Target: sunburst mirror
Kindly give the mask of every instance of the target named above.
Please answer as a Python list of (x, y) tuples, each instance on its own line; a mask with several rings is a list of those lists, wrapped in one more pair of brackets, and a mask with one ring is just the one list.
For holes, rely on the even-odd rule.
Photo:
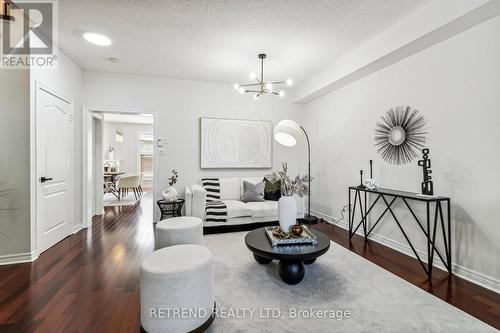
[(426, 121), (419, 111), (409, 106), (399, 106), (389, 109), (386, 113), (376, 125), (375, 134), (375, 144), (377, 151), (384, 160), (389, 163), (399, 165), (408, 163), (417, 157), (417, 152), (421, 150), (426, 142)]

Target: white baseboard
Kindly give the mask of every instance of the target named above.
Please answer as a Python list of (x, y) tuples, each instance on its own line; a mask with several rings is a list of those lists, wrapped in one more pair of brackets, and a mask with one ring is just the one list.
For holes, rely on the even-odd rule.
[[(39, 256), (37, 251), (34, 251), (30, 253), (21, 253), (17, 254), (7, 255), (0, 256), (0, 265), (7, 265), (23, 263), (31, 262), (35, 261), (38, 257)], [(84, 227), (82, 223), (78, 225), (73, 227), (72, 230), (72, 234), (74, 234), (85, 228)]]
[(34, 251), (30, 253), (21, 253), (17, 254), (7, 255), (0, 256), (0, 265), (7, 265), (23, 263), (31, 262), (35, 261), (38, 257), (38, 251)]
[[(453, 274), (497, 293), (500, 293), (500, 280), (494, 278), (452, 262), (452, 270)], [(387, 246), (397, 251), (405, 254), (416, 259), (416, 256), (408, 245), (395, 241), (387, 237), (372, 232), (368, 238), (383, 245)], [(332, 222), (335, 218), (317, 211), (312, 210), (312, 214), (327, 221)], [(445, 267), (436, 255), (433, 267), (437, 267), (446, 271)], [(422, 261), (427, 263), (427, 254), (420, 250), (416, 249), (416, 251), (421, 258)], [(335, 225), (348, 230), (348, 221), (341, 221)], [(363, 232), (360, 227), (356, 233), (363, 236)]]
[(83, 224), (80, 224), (76, 226), (73, 226), (72, 230), (72, 234), (75, 234), (81, 230), (85, 228), (84, 227)]

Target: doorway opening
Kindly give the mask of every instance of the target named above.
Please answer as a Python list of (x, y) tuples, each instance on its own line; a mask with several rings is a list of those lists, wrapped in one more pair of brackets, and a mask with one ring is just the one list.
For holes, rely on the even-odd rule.
[(154, 115), (149, 113), (126, 113), (103, 111), (91, 111), (90, 116), (91, 123), (87, 125), (89, 137), (87, 173), (89, 177), (87, 195), (87, 203), (88, 221), (98, 215), (102, 215), (109, 211), (119, 213), (125, 209), (136, 206), (142, 202), (141, 207), (148, 207), (149, 215), (153, 215), (154, 164), (155, 158), (154, 139)]

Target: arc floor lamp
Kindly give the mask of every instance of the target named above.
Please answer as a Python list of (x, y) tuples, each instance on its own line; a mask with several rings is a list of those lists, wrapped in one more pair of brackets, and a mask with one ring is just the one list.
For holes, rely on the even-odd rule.
[(311, 155), (310, 148), (310, 143), (309, 138), (307, 133), (303, 127), (297, 123), (291, 120), (282, 120), (275, 126), (274, 131), (274, 137), (276, 141), (282, 145), (290, 147), (295, 146), (299, 137), (303, 134), (305, 137), (307, 142), (308, 156), (308, 185), (309, 189), (308, 202), (308, 210), (307, 215), (303, 216), (306, 223), (312, 223), (316, 221), (315, 217), (311, 215), (311, 172), (311, 164), (310, 159)]

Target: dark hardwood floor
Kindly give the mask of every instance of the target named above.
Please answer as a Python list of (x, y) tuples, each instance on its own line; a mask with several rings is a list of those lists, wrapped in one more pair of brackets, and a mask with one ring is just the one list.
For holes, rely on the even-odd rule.
[(104, 216), (94, 217), (91, 233), (85, 230), (67, 238), (42, 254), (37, 261), (31, 264), (24, 264), (0, 267), (0, 332), (66, 332), (139, 332), (139, 289), (138, 285), (139, 263), (141, 259), (153, 250), (152, 195), (147, 193), (138, 206), (106, 207)]
[[(152, 199), (149, 193), (141, 201), (140, 205), (129, 207), (108, 207), (103, 217), (94, 217), (92, 231), (85, 230), (67, 238), (42, 254), (35, 263), (0, 267), (0, 332), (139, 332), (139, 296), (138, 277), (140, 260), (153, 250)], [(495, 327), (500, 328), (500, 296), (457, 277), (449, 277), (444, 272), (436, 270), (432, 281), (428, 281), (416, 260), (379, 244), (356, 237), (349, 243), (346, 230), (326, 224), (319, 224), (314, 227), (327, 233), (332, 240), (412, 283)]]

